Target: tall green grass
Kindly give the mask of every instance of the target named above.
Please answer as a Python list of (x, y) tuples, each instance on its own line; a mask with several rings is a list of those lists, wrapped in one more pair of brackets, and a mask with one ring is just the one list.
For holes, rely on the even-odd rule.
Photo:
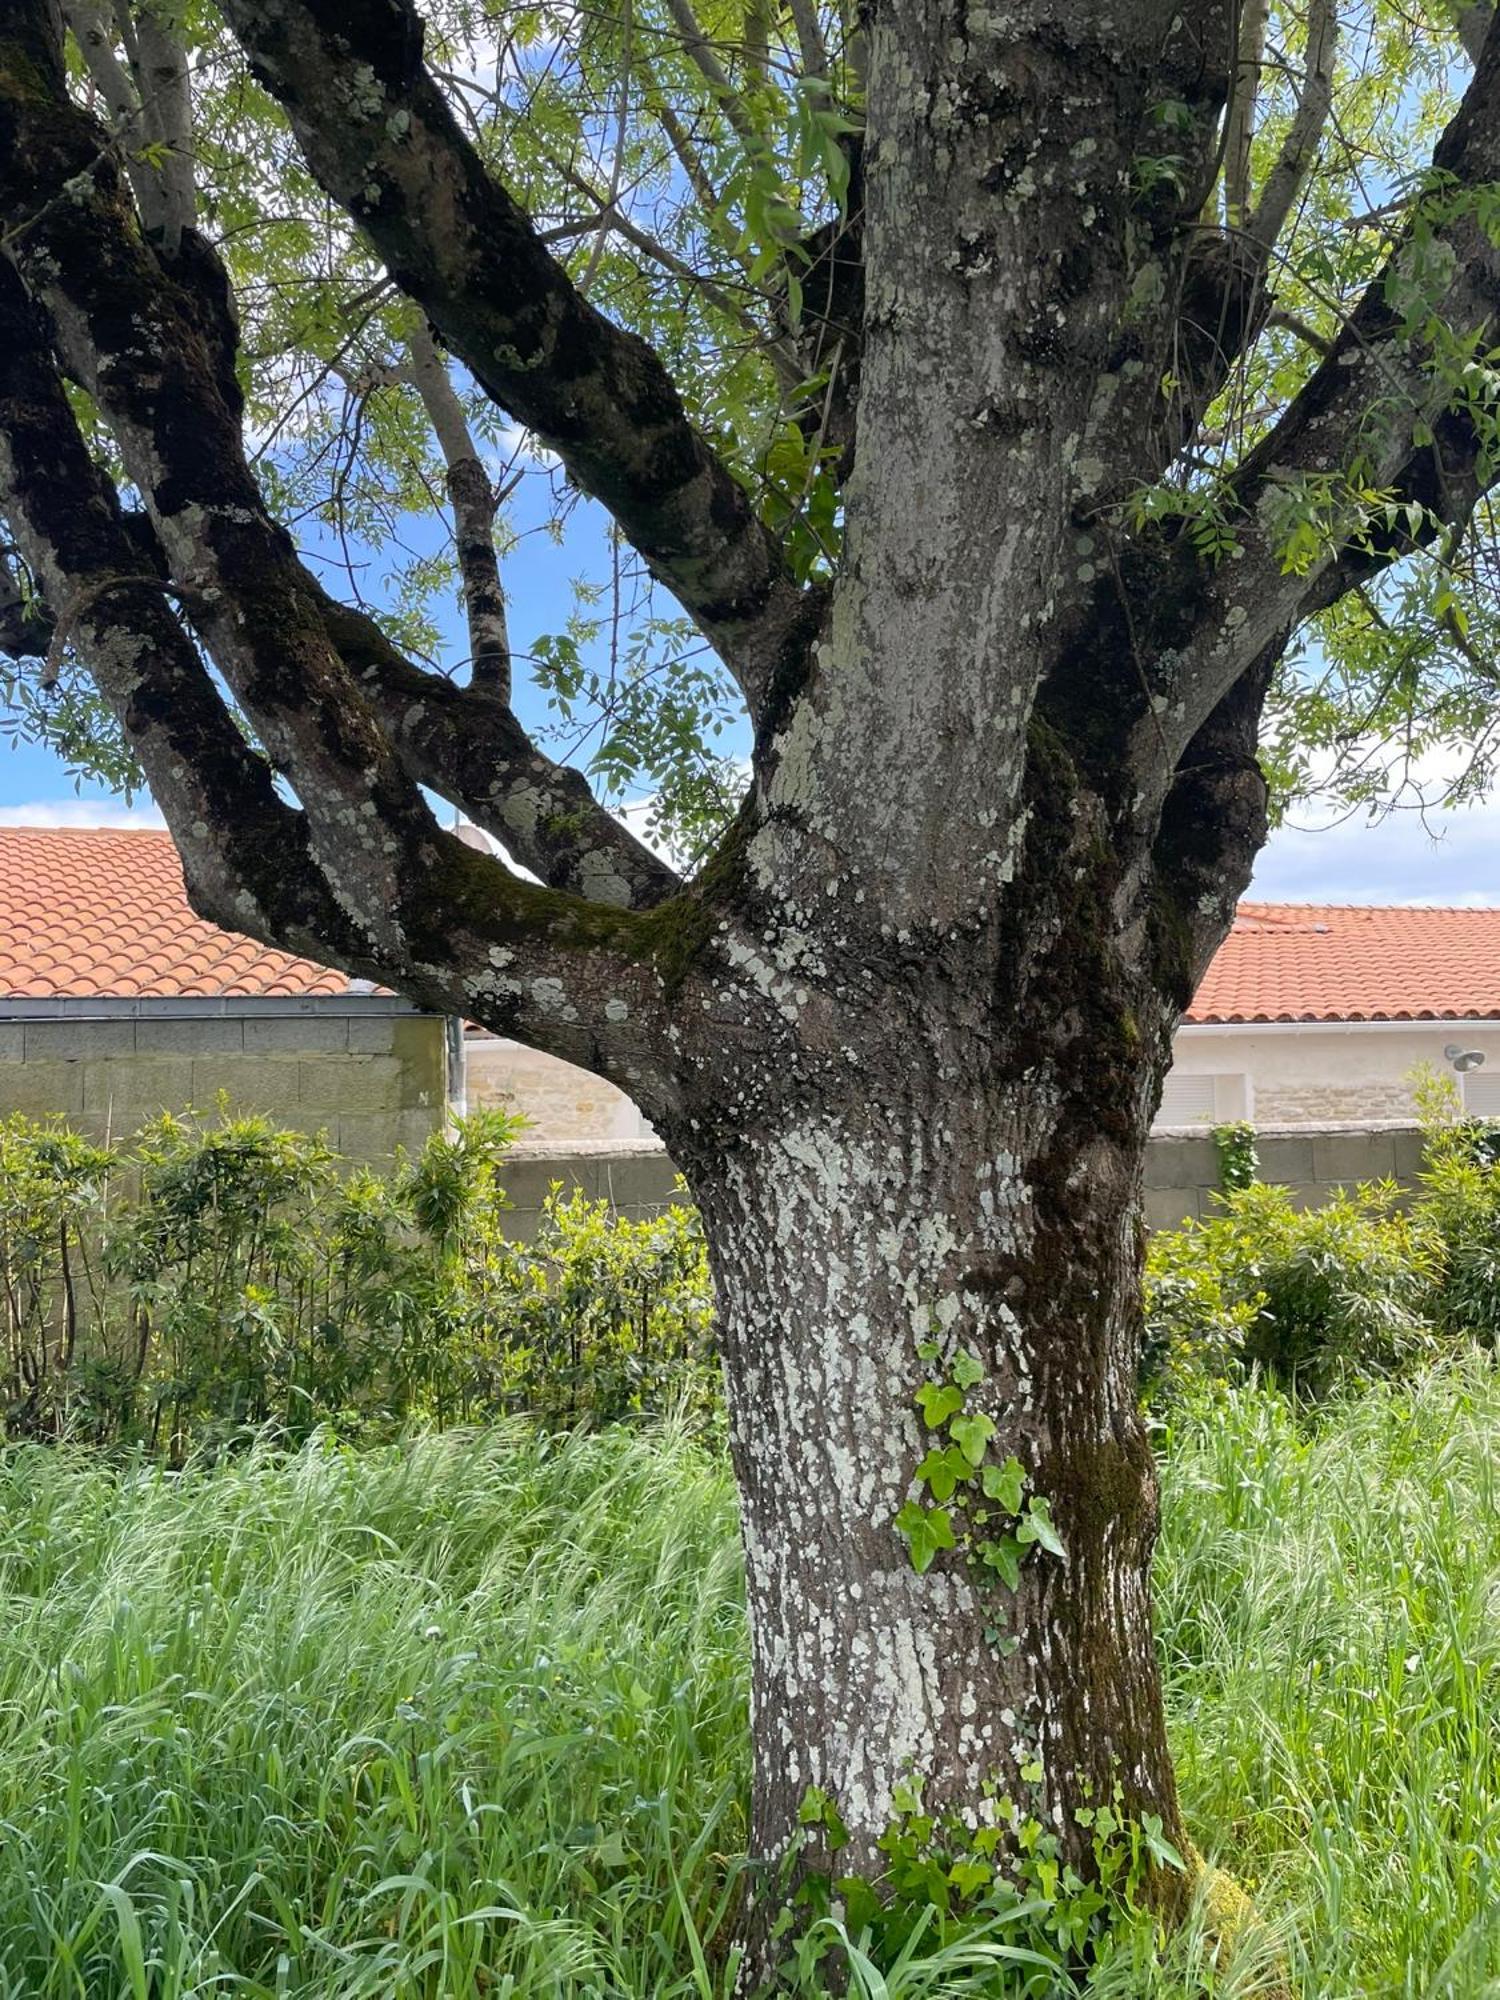
[[(515, 1428), (354, 1454), (320, 1447), (175, 1475), (29, 1447), (0, 1455), (0, 1996), (175, 2000), (199, 1994), (704, 2000), (725, 1990), (721, 1926), (744, 1841), (745, 1682), (739, 1566), (729, 1477), (714, 1451), (671, 1429), (555, 1441)], [(1500, 1989), (1500, 1379), (1477, 1364), (1335, 1405), (1310, 1432), (1274, 1397), (1246, 1388), (1179, 1421), (1166, 1449), (1160, 1624), (1186, 1810), (1200, 1842), (1255, 1889), (1307, 1995), (1473, 2000)], [(1093, 1981), (1096, 2000), (1193, 1991), (1191, 1935), (1151, 1966), (1138, 1934)], [(891, 1974), (890, 2000), (983, 1991), (983, 1942)], [(1248, 1995), (1257, 1973), (1247, 1962), (1217, 1990)]]

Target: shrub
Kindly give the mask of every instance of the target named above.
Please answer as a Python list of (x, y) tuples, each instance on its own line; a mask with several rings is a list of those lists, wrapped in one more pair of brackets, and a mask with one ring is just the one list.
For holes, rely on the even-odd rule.
[(1321, 1395), (1337, 1382), (1392, 1373), (1433, 1351), (1436, 1337), (1429, 1317), (1432, 1291), (1442, 1269), (1442, 1245), (1428, 1214), (1399, 1212), (1395, 1184), (1379, 1183), (1343, 1191), (1318, 1209), (1298, 1210), (1286, 1188), (1253, 1184), (1224, 1195), (1219, 1215), (1152, 1239), (1147, 1262), (1147, 1354), (1157, 1362), (1153, 1379), (1159, 1386), (1195, 1373), (1221, 1375), (1252, 1366), (1302, 1394)]
[(558, 1426), (608, 1421), (684, 1403), (701, 1413), (716, 1401), (710, 1286), (696, 1213), (684, 1204), (641, 1222), (618, 1216), (606, 1204), (552, 1190), (532, 1243), (507, 1238), (503, 1162), (520, 1122), (490, 1111), (464, 1120), (383, 1175), (340, 1163), (324, 1141), (222, 1111), (216, 1121), (163, 1115), (122, 1148), (94, 1147), (60, 1127), (15, 1118), (0, 1126), (0, 1270), (7, 1348), (0, 1402), (8, 1434), (140, 1444), (178, 1461), (191, 1449), (270, 1428), (295, 1439), (328, 1422), (347, 1435), (386, 1435), (418, 1419), (442, 1427), (520, 1409)]
[(0, 1301), (4, 1330), (4, 1367), (0, 1390), (10, 1435), (44, 1436), (74, 1420), (79, 1401), (86, 1402), (115, 1364), (105, 1330), (95, 1247), (114, 1155), (63, 1128), (17, 1115), (0, 1121)]
[(1463, 1120), (1429, 1127), (1425, 1165), (1421, 1178), (1421, 1208), (1442, 1246), (1442, 1260), (1430, 1307), (1435, 1326), (1443, 1333), (1477, 1337), (1493, 1347), (1500, 1341), (1500, 1128), (1481, 1121)]

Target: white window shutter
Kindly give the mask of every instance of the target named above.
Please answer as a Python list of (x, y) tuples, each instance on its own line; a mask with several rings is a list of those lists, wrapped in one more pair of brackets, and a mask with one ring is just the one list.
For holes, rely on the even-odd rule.
[(1166, 1079), (1156, 1124), (1165, 1127), (1202, 1125), (1210, 1126), (1217, 1122), (1216, 1075), (1184, 1073), (1173, 1070)]

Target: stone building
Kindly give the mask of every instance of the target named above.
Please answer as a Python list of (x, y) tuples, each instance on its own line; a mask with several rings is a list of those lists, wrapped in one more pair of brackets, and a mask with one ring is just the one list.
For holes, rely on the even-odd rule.
[(1179, 1129), (1247, 1118), (1263, 1128), (1412, 1119), (1412, 1073), (1424, 1065), (1450, 1075), (1469, 1111), (1477, 1116), (1500, 1116), (1500, 909), (1244, 904), (1177, 1036), (1158, 1124)]

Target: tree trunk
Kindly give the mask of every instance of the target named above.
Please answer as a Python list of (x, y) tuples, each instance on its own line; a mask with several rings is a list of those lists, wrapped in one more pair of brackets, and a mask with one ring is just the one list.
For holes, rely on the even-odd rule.
[[(1128, 1816), (1158, 1815), (1169, 1840), (1181, 1839), (1151, 1628), (1149, 1570), (1157, 1520), (1156, 1478), (1138, 1407), (1141, 1164), (1160, 1061), (1098, 1039), (1110, 1006), (1054, 1007), (1038, 995), (1033, 1012), (992, 1017), (982, 1044), (958, 1022), (847, 1033), (843, 1083), (688, 1166), (705, 1221), (719, 1296), (753, 1635), (754, 1781), (751, 1854), (769, 1864), (788, 1852), (809, 1787), (827, 1794), (850, 1835), (834, 1872), (877, 1877), (901, 1781), (922, 1778), (924, 1810), (957, 1812), (973, 1827), (1004, 1798), (1042, 1819), (1086, 1870), (1090, 1839), (1075, 1810), (1115, 1798)], [(896, 1523), (942, 1499), (917, 1468), (954, 1444), (969, 1472), (946, 1507), (955, 1542), (918, 1571), (921, 1549)], [(1016, 1527), (1013, 1491), (992, 1502), (980, 1490), (987, 1469), (1001, 1489), (1012, 1456), (1025, 1474), (1019, 1513), (1045, 1501), (1065, 1555), (1034, 1541), (1009, 1548), (1014, 1588), (984, 1550)], [(1088, 1100), (1079, 1100), (1080, 1065), (1095, 1077)], [(807, 1862), (828, 1865), (815, 1837)]]

